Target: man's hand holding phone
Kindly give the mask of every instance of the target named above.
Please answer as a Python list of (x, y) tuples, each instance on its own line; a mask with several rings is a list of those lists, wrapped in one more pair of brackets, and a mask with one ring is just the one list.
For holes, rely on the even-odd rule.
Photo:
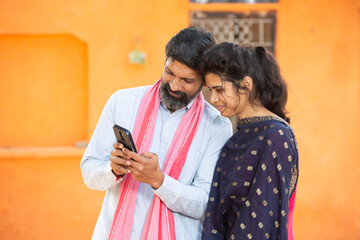
[(125, 174), (131, 174), (134, 179), (140, 182), (146, 183), (150, 185), (155, 189), (159, 188), (162, 184), (164, 179), (164, 175), (160, 169), (158, 162), (157, 154), (148, 152), (144, 152), (144, 153), (140, 155), (127, 149), (120, 143), (114, 143), (114, 148), (111, 152), (111, 156), (110, 158), (111, 162), (111, 166), (115, 175), (119, 176)]
[(140, 155), (137, 152), (136, 147), (132, 138), (130, 131), (122, 127), (115, 124), (113, 128), (118, 142), (113, 144), (114, 149), (111, 152), (111, 158), (110, 156), (112, 171), (118, 178), (127, 173), (131, 174), (134, 179), (140, 182), (146, 183), (150, 185), (155, 189), (156, 189), (162, 185), (164, 179), (164, 175), (160, 169), (157, 156), (155, 153), (145, 152)]
[(155, 189), (159, 188), (162, 184), (164, 180), (164, 173), (160, 169), (157, 154), (149, 152), (145, 152), (140, 155), (125, 148), (123, 148), (123, 152), (129, 160), (126, 160), (127, 169), (126, 173), (130, 173), (134, 179), (140, 182), (146, 183), (150, 185)]
[(130, 158), (125, 154), (124, 153), (122, 149), (125, 149), (122, 143), (114, 143), (113, 145), (114, 149), (111, 152), (110, 161), (111, 161), (110, 165), (114, 174), (118, 177), (119, 177), (127, 173), (128, 168), (126, 162), (130, 160)]

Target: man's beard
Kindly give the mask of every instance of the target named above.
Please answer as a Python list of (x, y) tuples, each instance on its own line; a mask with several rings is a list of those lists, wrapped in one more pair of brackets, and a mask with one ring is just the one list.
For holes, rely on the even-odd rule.
[(171, 89), (169, 83), (165, 83), (161, 80), (160, 91), (160, 95), (163, 102), (167, 108), (167, 109), (172, 110), (177, 110), (184, 107), (188, 105), (188, 103), (194, 99), (198, 94), (201, 91), (202, 87), (200, 87), (198, 91), (193, 95), (190, 96), (184, 92), (180, 91), (171, 91), (174, 93), (181, 96), (178, 98), (173, 96), (168, 92), (172, 90)]

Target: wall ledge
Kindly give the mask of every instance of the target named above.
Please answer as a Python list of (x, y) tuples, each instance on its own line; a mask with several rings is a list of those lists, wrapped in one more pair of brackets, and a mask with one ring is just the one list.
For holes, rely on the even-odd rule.
[(6, 159), (29, 158), (39, 158), (60, 157), (77, 157), (81, 158), (86, 148), (84, 147), (26, 147), (20, 148), (12, 147), (10, 148), (0, 148), (0, 159)]

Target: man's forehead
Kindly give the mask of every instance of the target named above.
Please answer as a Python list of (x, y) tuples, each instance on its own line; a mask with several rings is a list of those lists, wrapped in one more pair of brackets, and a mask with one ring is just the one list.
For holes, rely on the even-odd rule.
[(191, 68), (185, 64), (171, 58), (168, 58), (165, 64), (165, 67), (172, 71), (173, 71), (173, 73), (183, 78), (198, 78), (200, 75), (199, 71)]

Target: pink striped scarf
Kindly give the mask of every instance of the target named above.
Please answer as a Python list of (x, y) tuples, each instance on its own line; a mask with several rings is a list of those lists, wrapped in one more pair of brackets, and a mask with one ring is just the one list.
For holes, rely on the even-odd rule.
[[(162, 169), (163, 172), (174, 179), (178, 179), (187, 156), (187, 154), (200, 122), (203, 113), (204, 105), (204, 99), (201, 92), (196, 98), (192, 106), (183, 116), (173, 138), (165, 159)], [(158, 111), (160, 104), (160, 85), (161, 79), (151, 86), (147, 91), (143, 97), (140, 104), (135, 123), (133, 134), (139, 154), (149, 150), (151, 145)], [(110, 240), (125, 239), (130, 239), (137, 193), (140, 183), (132, 178), (130, 174), (126, 174), (120, 185), (119, 194), (119, 199), (109, 236)], [(156, 194), (154, 196), (147, 214), (141, 237), (142, 240), (149, 239), (176, 239), (175, 235), (174, 216)]]

